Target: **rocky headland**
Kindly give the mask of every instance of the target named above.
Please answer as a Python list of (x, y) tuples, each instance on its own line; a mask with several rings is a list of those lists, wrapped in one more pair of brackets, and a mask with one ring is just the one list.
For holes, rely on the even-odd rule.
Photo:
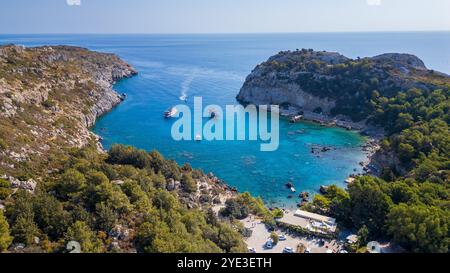
[[(76, 239), (84, 252), (245, 252), (245, 246), (238, 230), (227, 223), (229, 218), (217, 219), (217, 213), (228, 199), (238, 198), (239, 194), (211, 173), (205, 174), (186, 165), (181, 167), (174, 161), (165, 159), (156, 151), (148, 152), (116, 144), (108, 153), (102, 149), (98, 137), (89, 130), (98, 118), (126, 99), (126, 94), (118, 94), (113, 88), (114, 82), (136, 75), (138, 71), (114, 54), (94, 52), (83, 48), (67, 46), (48, 46), (29, 48), (13, 45), (0, 46), (0, 222), (7, 227), (2, 229), (0, 251), (23, 252), (66, 252), (65, 243)], [(216, 233), (225, 232), (229, 235), (222, 240)], [(80, 231), (88, 237), (79, 237)], [(212, 208), (216, 214), (211, 215)]]
[(395, 154), (385, 151), (379, 152), (379, 141), (386, 136), (385, 128), (376, 121), (377, 111), (376, 101), (381, 98), (386, 99), (395, 97), (398, 93), (413, 89), (419, 89), (428, 92), (449, 85), (450, 77), (446, 74), (427, 69), (423, 61), (414, 55), (406, 54), (389, 53), (373, 57), (352, 59), (335, 52), (316, 51), (309, 49), (303, 49), (294, 51), (285, 51), (278, 53), (256, 67), (247, 78), (237, 97), (238, 101), (244, 104), (266, 105), (271, 104), (280, 105), (280, 114), (296, 121), (301, 119), (320, 123), (324, 125), (344, 127), (349, 130), (355, 130), (370, 137), (369, 143), (364, 149), (368, 152), (369, 160), (363, 163), (367, 169), (377, 173), (387, 165), (400, 165)]
[(95, 122), (97, 118), (113, 108), (123, 100), (123, 96), (114, 91), (112, 87), (115, 82), (124, 78), (131, 77), (137, 73), (135, 69), (114, 55), (95, 52), (83, 48), (64, 46), (49, 46), (30, 48), (14, 45), (0, 46), (0, 141), (1, 145), (0, 158), (0, 170), (7, 174), (14, 175), (21, 175), (21, 169), (28, 168), (39, 169), (35, 162), (46, 164), (45, 159), (50, 155), (62, 149), (74, 147), (83, 147), (92, 141), (97, 142), (97, 137), (89, 129)]
[[(364, 96), (371, 95), (375, 91), (381, 95), (392, 96), (398, 92), (414, 88), (432, 90), (449, 80), (447, 75), (427, 69), (423, 62), (414, 55), (404, 54), (384, 54), (370, 58), (360, 58), (353, 60), (335, 52), (316, 51), (303, 49), (302, 50), (281, 52), (256, 67), (247, 78), (237, 97), (239, 101), (245, 104), (249, 103), (257, 105), (276, 104), (281, 106), (281, 113), (287, 116), (293, 116), (302, 114), (304, 119), (327, 123), (333, 122), (340, 126), (360, 130), (368, 128), (367, 120), (371, 117), (371, 112), (366, 107), (369, 102)], [(432, 82), (429, 77), (435, 78)], [(355, 103), (359, 97), (359, 103)]]
[[(32, 178), (45, 176), (47, 172), (57, 171), (46, 166), (53, 156), (64, 154), (72, 148), (81, 148), (91, 144), (97, 146), (103, 153), (99, 139), (90, 129), (98, 118), (122, 102), (127, 95), (117, 93), (113, 88), (113, 84), (120, 80), (134, 76), (138, 73), (134, 68), (113, 54), (95, 52), (83, 48), (67, 46), (49, 46), (30, 48), (14, 45), (0, 46), (0, 140), (2, 144), (0, 152), (0, 178), (10, 181), (12, 188), (34, 192), (38, 183)], [(189, 207), (196, 207), (200, 204), (209, 203), (220, 203), (223, 194), (232, 197), (234, 191), (212, 174), (198, 176), (199, 192), (195, 194), (181, 197)], [(170, 178), (167, 182), (167, 190), (172, 191), (180, 189), (180, 182)]]

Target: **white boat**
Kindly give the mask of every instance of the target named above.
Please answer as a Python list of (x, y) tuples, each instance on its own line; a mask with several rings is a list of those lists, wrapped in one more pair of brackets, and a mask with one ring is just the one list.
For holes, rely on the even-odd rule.
[(199, 134), (198, 133), (195, 137), (195, 141), (201, 141), (202, 140), (202, 136)]
[(184, 95), (184, 94), (178, 98), (181, 99), (179, 100), (186, 102), (187, 102), (187, 95)]
[(296, 192), (296, 188), (295, 190), (294, 186), (292, 182), (288, 182), (286, 185), (286, 187), (292, 191), (294, 194)]
[(301, 115), (296, 115), (298, 116), (293, 116), (290, 120), (291, 123), (296, 123), (300, 122), (303, 118), (303, 116)]
[(167, 118), (171, 118), (175, 116), (178, 112), (178, 110), (174, 107), (164, 112), (164, 117)]
[(211, 110), (209, 111), (210, 117), (210, 119), (214, 119), (218, 116), (215, 110)]

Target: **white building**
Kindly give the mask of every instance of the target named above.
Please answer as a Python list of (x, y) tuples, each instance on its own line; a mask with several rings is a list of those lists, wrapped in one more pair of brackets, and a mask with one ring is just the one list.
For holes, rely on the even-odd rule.
[(293, 226), (297, 226), (313, 231), (325, 233), (335, 233), (337, 226), (336, 219), (329, 217), (309, 212), (301, 210), (297, 210), (294, 214), (285, 214), (283, 218), (282, 218), (277, 221)]

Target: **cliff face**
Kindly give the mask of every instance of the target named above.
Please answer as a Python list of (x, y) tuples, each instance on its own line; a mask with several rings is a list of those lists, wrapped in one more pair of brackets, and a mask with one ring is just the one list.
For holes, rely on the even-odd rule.
[[(404, 92), (400, 97), (406, 98), (412, 94), (422, 94), (424, 98), (428, 97), (433, 91), (439, 89), (446, 90), (450, 89), (450, 76), (442, 73), (427, 69), (424, 63), (416, 56), (405, 54), (388, 53), (370, 58), (359, 58), (354, 60), (334, 52), (319, 52), (304, 49), (302, 50), (281, 52), (256, 67), (247, 78), (237, 98), (241, 103), (258, 105), (277, 104), (281, 106), (281, 114), (292, 116), (302, 112), (305, 119), (333, 124), (348, 128), (355, 129), (379, 139), (386, 137), (385, 129), (394, 133), (398, 133), (395, 129), (403, 123), (396, 117), (411, 104), (401, 102), (396, 104), (394, 99), (400, 92)], [(398, 174), (405, 175), (410, 167), (403, 166), (394, 149), (377, 151), (371, 158), (370, 166), (374, 166), (373, 171), (378, 174), (386, 168), (395, 170)], [(385, 112), (392, 113), (386, 116)], [(419, 122), (422, 118), (414, 122)]]
[(264, 105), (268, 104), (286, 106), (293, 106), (305, 111), (313, 111), (316, 109), (321, 108), (324, 113), (329, 114), (336, 104), (336, 100), (329, 98), (321, 98), (310, 93), (305, 92), (300, 86), (291, 82), (284, 81), (282, 82), (278, 81), (277, 75), (273, 72), (261, 78), (257, 73), (253, 72), (247, 79), (237, 98), (241, 102), (247, 104)]
[(117, 105), (123, 98), (113, 90), (112, 86), (115, 81), (137, 74), (134, 69), (114, 55), (94, 52), (81, 48), (64, 46), (28, 48), (11, 45), (0, 47), (0, 169), (5, 173), (17, 175), (25, 169), (35, 169), (39, 161), (41, 165), (48, 155), (57, 153), (61, 149), (86, 146), (90, 141), (95, 141), (95, 137), (89, 130), (97, 118)]
[(355, 121), (361, 121), (371, 116), (373, 110), (371, 100), (377, 97), (393, 97), (400, 91), (404, 91), (413, 88), (419, 88), (423, 90), (431, 90), (450, 84), (450, 78), (445, 74), (428, 70), (420, 59), (412, 55), (404, 54), (385, 54), (371, 58), (353, 60), (337, 53), (329, 52), (318, 52), (304, 49), (302, 50), (281, 52), (255, 68), (247, 78), (237, 98), (240, 102), (256, 104), (278, 104), (285, 107), (290, 106), (302, 111), (322, 113), (327, 116), (336, 116), (340, 114), (351, 118)]
[[(270, 104), (277, 104), (283, 106), (292, 106), (297, 107), (305, 111), (313, 111), (317, 108), (322, 108), (322, 111), (329, 114), (335, 106), (336, 102), (333, 98), (327, 97), (320, 97), (313, 93), (305, 91), (302, 87), (294, 81), (303, 74), (310, 73), (299, 69), (295, 69), (292, 64), (300, 64), (306, 61), (303, 55), (287, 52), (282, 52), (277, 55), (270, 57), (268, 61), (257, 66), (247, 78), (237, 98), (241, 102), (259, 105)], [(320, 56), (313, 51), (311, 57), (330, 64), (338, 64), (347, 61), (347, 58), (336, 53), (330, 53)], [(321, 75), (314, 75), (319, 78)]]

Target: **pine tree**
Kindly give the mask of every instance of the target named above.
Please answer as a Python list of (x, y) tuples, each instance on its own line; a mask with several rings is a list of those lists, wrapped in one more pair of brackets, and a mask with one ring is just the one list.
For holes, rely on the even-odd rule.
[(9, 225), (4, 216), (2, 211), (0, 209), (0, 252), (7, 250), (13, 239), (14, 238), (10, 235), (9, 226)]

